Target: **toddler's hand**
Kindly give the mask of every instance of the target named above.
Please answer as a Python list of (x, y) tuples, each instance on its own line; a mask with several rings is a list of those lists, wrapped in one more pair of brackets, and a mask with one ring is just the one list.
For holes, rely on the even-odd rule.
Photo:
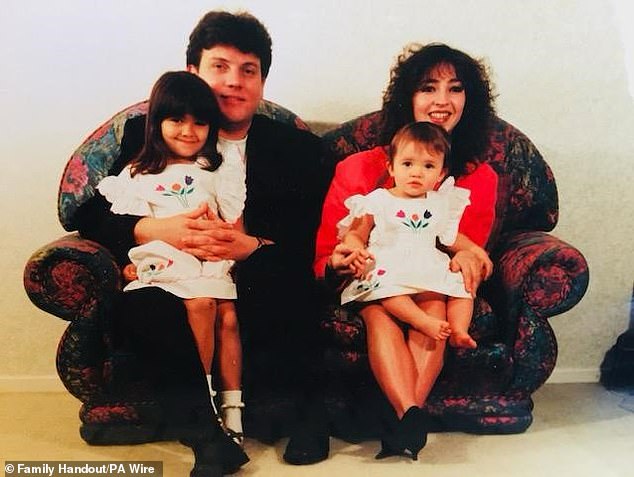
[(373, 261), (372, 255), (365, 249), (360, 249), (352, 251), (353, 259), (350, 265), (350, 269), (353, 274), (354, 278), (358, 279), (362, 279), (365, 277), (367, 269), (369, 262)]

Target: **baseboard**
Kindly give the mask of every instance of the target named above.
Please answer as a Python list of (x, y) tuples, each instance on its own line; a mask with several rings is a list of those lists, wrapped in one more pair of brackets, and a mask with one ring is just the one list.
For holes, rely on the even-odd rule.
[(575, 383), (599, 383), (600, 371), (598, 368), (562, 368), (560, 369), (556, 368), (546, 382), (550, 384)]
[(47, 376), (0, 376), (0, 393), (16, 393), (31, 392), (35, 393), (40, 392), (44, 393), (57, 392), (67, 392), (60, 379), (57, 375), (51, 375)]

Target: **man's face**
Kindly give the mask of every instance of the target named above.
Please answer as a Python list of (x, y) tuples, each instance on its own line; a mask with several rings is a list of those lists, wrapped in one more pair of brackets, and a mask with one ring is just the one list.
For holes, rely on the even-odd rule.
[(245, 53), (232, 46), (226, 45), (217, 45), (211, 48), (202, 50), (200, 65), (189, 65), (187, 70), (202, 78), (212, 89), (218, 101), (220, 109), (225, 120), (221, 128), (221, 135), (230, 139), (242, 139), (247, 133), (254, 114), (263, 96), (263, 91), (265, 80), (262, 76), (260, 60), (257, 56), (251, 53)]

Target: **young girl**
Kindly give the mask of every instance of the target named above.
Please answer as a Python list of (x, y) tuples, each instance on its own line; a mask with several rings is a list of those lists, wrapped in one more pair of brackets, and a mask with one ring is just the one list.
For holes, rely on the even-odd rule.
[[(244, 164), (239, 154), (226, 151), (222, 155), (217, 152), (218, 128), (220, 114), (218, 104), (209, 86), (197, 76), (187, 72), (168, 72), (160, 77), (153, 88), (150, 96), (143, 149), (118, 176), (105, 177), (97, 187), (112, 205), (113, 213), (158, 217), (167, 217), (193, 210), (203, 202), (207, 203), (210, 211), (237, 227), (243, 227), (241, 218), (246, 196), (245, 182), (235, 179), (244, 176)], [(234, 303), (236, 288), (230, 275), (233, 261), (203, 262), (165, 242), (153, 241), (129, 250), (130, 264), (123, 268), (124, 277), (129, 282), (124, 291), (154, 286), (159, 287), (183, 299), (189, 321), (207, 377), (213, 404), (214, 392), (211, 385), (211, 372), (216, 332), (221, 338), (218, 343), (219, 370), (221, 381), (221, 418), (226, 432), (242, 445), (241, 400), (241, 346)]]
[(365, 196), (355, 195), (344, 201), (351, 213), (338, 223), (339, 234), (343, 243), (354, 250), (355, 257), (350, 266), (354, 279), (341, 294), (342, 305), (351, 301), (368, 302), (378, 300), (389, 313), (401, 321), (436, 340), (448, 339), (454, 347), (475, 348), (477, 344), (468, 333), (473, 307), (473, 298), (466, 292), (461, 274), (449, 271), (449, 256), (436, 248), (436, 240), (450, 247), (455, 241), (462, 212), (469, 203), (469, 190), (455, 187), (453, 177), (445, 177), (447, 173), (450, 147), (448, 134), (440, 127), (426, 121), (407, 124), (396, 133), (391, 143), (388, 171), (394, 182), (394, 188), (378, 189)]

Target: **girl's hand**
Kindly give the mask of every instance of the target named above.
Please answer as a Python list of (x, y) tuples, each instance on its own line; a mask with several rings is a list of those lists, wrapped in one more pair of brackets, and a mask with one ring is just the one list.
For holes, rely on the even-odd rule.
[(130, 282), (135, 280), (138, 279), (137, 270), (136, 266), (134, 264), (130, 263), (123, 267), (122, 272), (123, 277), (126, 282)]
[(372, 258), (371, 254), (365, 249), (361, 249), (353, 248), (340, 242), (334, 249), (329, 261), (329, 265), (335, 272), (338, 276), (349, 276), (351, 275), (357, 277), (357, 274), (364, 273), (367, 260)]
[(361, 279), (365, 278), (368, 264), (368, 262), (372, 262), (373, 258), (369, 252), (365, 249), (358, 249), (353, 252), (354, 258), (351, 263), (350, 268), (352, 271), (355, 279)]

